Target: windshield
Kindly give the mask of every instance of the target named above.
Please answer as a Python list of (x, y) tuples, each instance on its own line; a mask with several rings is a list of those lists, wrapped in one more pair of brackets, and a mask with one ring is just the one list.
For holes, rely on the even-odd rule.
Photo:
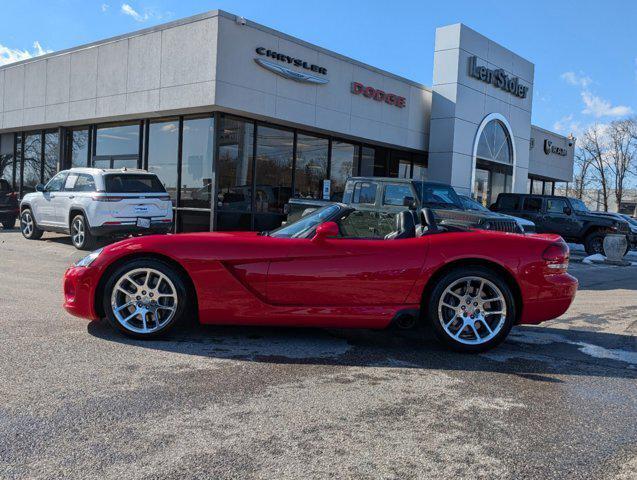
[(309, 214), (290, 224), (281, 227), (268, 233), (269, 236), (280, 238), (302, 238), (319, 225), (332, 218), (341, 208), (337, 205), (329, 205), (316, 210)]
[(570, 201), (572, 206), (575, 211), (584, 212), (589, 212), (589, 211), (585, 204), (582, 200), (577, 199), (569, 198)]
[(460, 196), (462, 203), (464, 207), (465, 208), (469, 210), (480, 211), (489, 211), (485, 206), (478, 202), (466, 196)]
[(459, 196), (451, 186), (434, 184), (414, 181), (414, 186), (423, 206), (429, 207), (448, 208), (463, 209), (462, 202)]

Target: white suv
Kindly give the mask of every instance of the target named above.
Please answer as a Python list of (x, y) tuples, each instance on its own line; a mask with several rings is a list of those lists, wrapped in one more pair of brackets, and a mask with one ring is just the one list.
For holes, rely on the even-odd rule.
[(28, 239), (40, 239), (44, 231), (69, 233), (76, 248), (89, 250), (94, 248), (96, 238), (102, 236), (139, 233), (166, 233), (171, 230), (173, 216), (171, 200), (158, 177), (143, 170), (110, 170), (91, 168), (73, 168), (59, 173), (45, 185), (37, 185), (36, 192), (25, 195), (20, 204), (20, 225), (23, 236)]

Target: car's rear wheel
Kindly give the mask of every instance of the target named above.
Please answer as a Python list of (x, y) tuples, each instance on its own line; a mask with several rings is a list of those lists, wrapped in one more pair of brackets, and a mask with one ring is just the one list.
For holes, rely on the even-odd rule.
[(16, 221), (16, 217), (12, 217), (8, 219), (1, 222), (4, 229), (9, 230), (14, 228), (15, 226)]
[(491, 269), (476, 266), (472, 267), (454, 269), (443, 276), (432, 289), (427, 305), (428, 317), (431, 321), (434, 332), (439, 340), (454, 350), (464, 352), (481, 352), (496, 346), (506, 338), (516, 320), (515, 300), (510, 287), (502, 278)]
[(20, 225), (21, 231), (23, 235), (26, 239), (33, 240), (37, 240), (41, 238), (43, 234), (43, 230), (39, 229), (36, 223), (32, 211), (27, 208), (21, 212), (20, 219)]
[(122, 333), (135, 338), (152, 338), (162, 335), (182, 322), (187, 310), (188, 298), (184, 280), (174, 268), (164, 262), (154, 259), (139, 259), (125, 264), (114, 271), (107, 280), (103, 294), (104, 311), (109, 322)]
[(96, 238), (91, 233), (87, 221), (83, 215), (79, 214), (72, 219), (70, 230), (72, 242), (75, 247), (80, 250), (94, 250), (96, 243)]

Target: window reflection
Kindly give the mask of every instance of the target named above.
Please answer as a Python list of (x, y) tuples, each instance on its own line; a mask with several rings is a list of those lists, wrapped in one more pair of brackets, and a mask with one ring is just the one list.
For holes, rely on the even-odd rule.
[(217, 208), (222, 210), (241, 211), (251, 211), (252, 163), (252, 156), (254, 128), (252, 123), (225, 116), (221, 118), (217, 172)]
[(14, 177), (14, 158), (13, 154), (14, 142), (14, 133), (9, 134), (2, 134), (0, 137), (0, 178), (6, 180), (15, 190)]
[(39, 133), (24, 135), (23, 148), (22, 182), (23, 188), (23, 194), (35, 191), (35, 186), (40, 183), (41, 171), (41, 134)]
[(257, 132), (256, 184), (254, 205), (256, 214), (262, 214), (260, 219), (254, 219), (263, 231), (278, 227), (284, 218), (283, 209), (291, 194), (291, 186), (293, 158), (293, 146), (294, 136), (291, 131), (262, 126), (258, 126)]
[(329, 142), (327, 139), (315, 137), (303, 134), (297, 134), (297, 141), (296, 159), (295, 176), (295, 197), (314, 199), (322, 199), (323, 182), (327, 177), (328, 155)]
[(214, 142), (214, 117), (210, 117), (183, 120), (183, 129), (182, 165), (181, 178), (181, 194), (180, 207), (203, 208), (211, 208), (213, 150)]
[(53, 132), (49, 132), (45, 133), (44, 167), (44, 175), (41, 183), (47, 183), (58, 171), (59, 157), (59, 136), (57, 131)]
[(359, 146), (348, 143), (339, 141), (332, 141), (330, 180), (331, 178), (331, 201), (341, 201), (343, 196), (346, 182), (349, 177), (357, 175), (358, 168)]
[(96, 140), (96, 156), (134, 155), (138, 155), (139, 151), (140, 125), (136, 122), (136, 124), (100, 127), (97, 129)]
[(89, 133), (88, 129), (83, 129), (79, 130), (73, 130), (71, 137), (70, 155), (72, 167), (86, 167), (88, 163), (88, 143)]
[(169, 121), (154, 122), (149, 125), (148, 162), (148, 171), (156, 174), (163, 183), (166, 190), (169, 194), (174, 206), (176, 201), (178, 181), (177, 174), (177, 164), (179, 133), (179, 121), (177, 119)]

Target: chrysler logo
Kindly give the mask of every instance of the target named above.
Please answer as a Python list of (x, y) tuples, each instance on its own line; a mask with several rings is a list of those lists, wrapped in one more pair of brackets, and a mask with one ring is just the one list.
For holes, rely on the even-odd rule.
[(254, 58), (255, 62), (264, 68), (276, 74), (288, 79), (304, 83), (321, 84), (325, 84), (329, 82), (327, 78), (312, 74), (315, 73), (322, 75), (327, 75), (327, 69), (323, 67), (309, 63), (301, 59), (296, 58), (267, 49), (263, 47), (257, 47), (256, 52), (259, 56), (268, 57), (280, 62), (287, 63), (296, 67), (302, 68), (311, 72), (300, 72), (289, 68), (274, 61), (264, 58)]
[(302, 72), (298, 72), (290, 69), (283, 66), (267, 60), (259, 58), (254, 58), (255, 62), (266, 69), (285, 78), (299, 82), (318, 84), (325, 84), (329, 82), (329, 80), (325, 78), (321, 78), (317, 76)]

